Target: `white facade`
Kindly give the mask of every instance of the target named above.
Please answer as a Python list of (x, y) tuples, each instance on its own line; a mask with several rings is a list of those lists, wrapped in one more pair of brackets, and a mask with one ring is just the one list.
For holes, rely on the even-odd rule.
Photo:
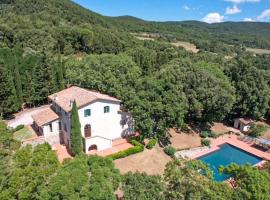
[(56, 120), (48, 124), (46, 124), (42, 126), (42, 130), (45, 141), (49, 143), (49, 144), (53, 146), (53, 145), (58, 144), (60, 143), (60, 139), (59, 135), (61, 128), (59, 123), (60, 121), (58, 120)]
[[(122, 138), (130, 136), (133, 132), (134, 121), (128, 114), (120, 111), (120, 104), (121, 103), (107, 100), (96, 100), (83, 107), (78, 108), (78, 113), (81, 126), (81, 133), (84, 140), (84, 144), (85, 152), (88, 152), (89, 148), (95, 145), (98, 151), (104, 150), (112, 147), (113, 140)], [(54, 110), (60, 115), (62, 127), (61, 129), (63, 134), (62, 137), (65, 144), (70, 147), (70, 138), (71, 124), (70, 113), (67, 113), (55, 104), (53, 104)], [(85, 136), (85, 126), (91, 127), (90, 131), (92, 135), (89, 137)], [(109, 108), (109, 112), (104, 112), (105, 107)], [(85, 115), (86, 110), (88, 110), (88, 115), (90, 111), (90, 116)], [(48, 127), (44, 128), (48, 130)]]

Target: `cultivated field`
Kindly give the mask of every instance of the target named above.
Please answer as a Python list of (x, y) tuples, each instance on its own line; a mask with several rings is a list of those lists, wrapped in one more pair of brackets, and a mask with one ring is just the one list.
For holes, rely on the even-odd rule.
[(172, 45), (176, 47), (182, 47), (186, 50), (193, 53), (197, 53), (199, 52), (199, 48), (198, 50), (197, 47), (193, 44), (188, 42), (178, 41), (179, 42), (169, 43)]
[(246, 48), (246, 50), (252, 53), (259, 54), (270, 54), (270, 50), (264, 49), (250, 48)]

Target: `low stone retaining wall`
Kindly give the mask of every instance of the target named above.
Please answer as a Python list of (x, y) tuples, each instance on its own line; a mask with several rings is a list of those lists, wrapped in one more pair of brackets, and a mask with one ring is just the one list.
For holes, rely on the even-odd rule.
[(33, 138), (22, 141), (21, 146), (22, 147), (26, 147), (24, 146), (30, 145), (34, 147), (38, 145), (46, 143), (45, 138), (43, 137), (36, 137), (38, 138)]

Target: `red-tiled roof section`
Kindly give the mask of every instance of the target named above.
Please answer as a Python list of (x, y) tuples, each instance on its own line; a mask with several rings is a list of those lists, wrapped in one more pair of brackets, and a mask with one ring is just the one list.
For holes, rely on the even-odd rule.
[(38, 126), (42, 126), (50, 122), (52, 122), (60, 118), (59, 117), (59, 116), (50, 108), (48, 108), (36, 114), (32, 115), (32, 117), (35, 122)]
[(239, 121), (243, 124), (247, 125), (253, 122), (251, 121), (253, 120), (246, 118), (239, 118)]
[(76, 86), (72, 86), (59, 92), (51, 95), (50, 94), (49, 99), (56, 103), (58, 105), (67, 112), (70, 112), (72, 108), (71, 103), (71, 102), (75, 100), (78, 107), (81, 107), (86, 105), (94, 101), (99, 99), (102, 100), (106, 100), (118, 102), (122, 102), (121, 101), (113, 97), (93, 91), (82, 88)]

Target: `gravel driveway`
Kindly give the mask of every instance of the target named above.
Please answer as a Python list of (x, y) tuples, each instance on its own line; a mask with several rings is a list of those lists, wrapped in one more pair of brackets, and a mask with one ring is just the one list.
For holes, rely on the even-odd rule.
[(11, 120), (7, 120), (5, 121), (9, 128), (10, 127), (14, 128), (17, 127), (19, 125), (31, 125), (33, 122), (32, 115), (44, 110), (48, 108), (49, 106), (50, 105), (47, 105), (43, 106), (30, 109), (25, 110), (21, 112), (14, 114), (15, 118)]

